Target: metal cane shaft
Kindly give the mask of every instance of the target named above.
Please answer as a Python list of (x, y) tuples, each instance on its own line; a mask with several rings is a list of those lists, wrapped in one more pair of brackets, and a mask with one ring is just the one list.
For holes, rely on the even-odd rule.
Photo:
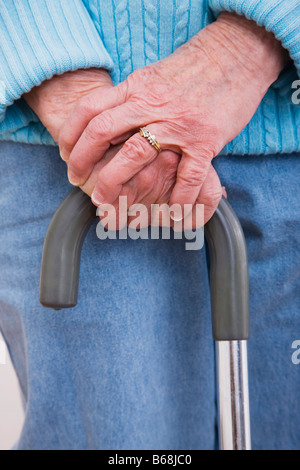
[(216, 343), (216, 349), (218, 364), (218, 373), (219, 395), (218, 399), (219, 405), (219, 429), (221, 450), (251, 450), (250, 419), (249, 403), (248, 380), (247, 345), (247, 341), (223, 341)]
[(218, 386), (220, 449), (225, 450), (246, 450), (251, 448), (249, 405), (247, 352), (247, 340), (249, 336), (249, 286), (247, 252), (245, 240), (242, 228), (236, 215), (226, 200), (222, 200), (215, 214), (206, 227), (206, 236), (209, 247), (210, 261), (210, 279), (213, 335), (216, 342), (218, 365)]

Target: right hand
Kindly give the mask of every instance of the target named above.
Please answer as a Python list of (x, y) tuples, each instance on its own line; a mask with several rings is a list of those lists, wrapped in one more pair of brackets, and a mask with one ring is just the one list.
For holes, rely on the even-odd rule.
[(157, 157), (157, 152), (136, 129), (146, 126), (150, 133), (155, 134), (162, 149), (179, 153), (182, 157), (178, 167), (177, 180), (170, 198), (170, 204), (177, 203), (183, 208), (185, 204), (195, 204), (214, 157), (243, 130), (252, 118), (268, 88), (278, 77), (287, 60), (286, 52), (275, 36), (253, 22), (234, 14), (224, 13), (217, 21), (208, 26), (166, 58), (141, 69), (135, 70), (123, 83), (107, 91), (97, 90), (83, 99), (70, 115), (59, 136), (59, 142), (69, 162), (69, 180), (75, 185), (83, 185), (96, 164), (114, 141), (132, 131), (133, 136), (128, 138), (117, 156), (101, 170), (92, 199), (96, 204), (113, 203), (120, 194), (124, 185)]

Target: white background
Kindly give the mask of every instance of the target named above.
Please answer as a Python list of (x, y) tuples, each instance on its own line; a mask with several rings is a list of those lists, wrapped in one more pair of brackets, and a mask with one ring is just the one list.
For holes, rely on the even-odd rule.
[[(19, 388), (17, 379), (9, 357), (8, 351), (6, 349), (6, 364), (4, 365), (0, 363), (0, 450), (7, 450), (11, 449), (18, 439), (21, 431), (24, 418), (24, 415), (21, 402)], [(3, 340), (0, 334), (0, 341), (4, 341)]]

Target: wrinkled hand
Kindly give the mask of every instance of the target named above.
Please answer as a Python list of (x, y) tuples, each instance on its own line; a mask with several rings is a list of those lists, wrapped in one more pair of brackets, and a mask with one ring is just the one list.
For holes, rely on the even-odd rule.
[[(109, 75), (105, 70), (90, 69), (69, 72), (46, 81), (40, 86), (35, 88), (23, 97), (38, 116), (52, 136), (57, 142), (61, 128), (78, 101), (94, 90), (107, 92), (113, 85)], [(151, 204), (168, 204), (173, 187), (175, 184), (178, 165), (181, 157), (174, 152), (163, 151), (156, 160), (143, 169), (122, 188), (121, 196), (127, 196), (128, 208), (134, 204), (142, 204), (147, 207), (150, 224)], [(202, 191), (203, 198), (208, 202), (205, 208), (205, 221), (212, 216), (221, 196), (221, 188), (216, 172), (211, 168), (209, 177)], [(91, 174), (81, 189), (91, 197), (98, 178), (99, 171), (105, 167), (121, 149), (123, 145), (112, 145), (100, 161), (95, 165)], [(214, 186), (219, 187), (212, 202), (211, 191)], [(119, 220), (119, 211), (118, 202), (114, 203), (117, 213), (117, 220)], [(128, 216), (127, 223), (131, 222), (132, 218)], [(121, 218), (125, 220), (124, 213)]]
[[(113, 204), (116, 210), (116, 224), (115, 229), (123, 228), (118, 225), (119, 219), (129, 225), (134, 217), (127, 216), (129, 208), (136, 204), (143, 204), (147, 210), (148, 217), (146, 226), (150, 225), (151, 221), (151, 208), (152, 204), (168, 204), (175, 184), (178, 166), (181, 157), (174, 152), (168, 151), (162, 151), (156, 159), (150, 164), (145, 167), (123, 186), (119, 196), (127, 196), (127, 208), (120, 216), (118, 198)], [(199, 194), (195, 204), (204, 204), (204, 224), (213, 216), (222, 196), (222, 188), (217, 173), (211, 165), (207, 177)], [(95, 166), (90, 176), (87, 181), (81, 188), (86, 194), (91, 195), (98, 179), (98, 175), (105, 166), (112, 162), (115, 156), (121, 149), (122, 145), (111, 146), (102, 159)], [(195, 205), (191, 214), (192, 228), (199, 228), (196, 213), (197, 209)], [(162, 226), (164, 221), (160, 218), (159, 222)], [(169, 225), (174, 226), (174, 222), (171, 220)]]
[(72, 72), (68, 72), (45, 81), (39, 86), (34, 88), (28, 93), (23, 95), (24, 99), (37, 115), (52, 136), (55, 141), (58, 142), (58, 137), (64, 123), (78, 101), (96, 89), (105, 91), (113, 86), (109, 73), (106, 70), (93, 68), (85, 70), (79, 70)]
[[(25, 100), (38, 116), (54, 139), (58, 142), (58, 136), (62, 127), (78, 100), (94, 90), (102, 90), (106, 91), (113, 86), (110, 76), (105, 70), (89, 69), (69, 72), (46, 81), (42, 85), (31, 90), (28, 94), (24, 95)], [(134, 204), (142, 204), (147, 207), (150, 224), (151, 204), (167, 204), (176, 180), (177, 168), (181, 157), (174, 152), (163, 151), (156, 160), (141, 171), (123, 187), (121, 195), (127, 196), (128, 208)], [(87, 194), (91, 196), (98, 178), (99, 171), (109, 163), (122, 147), (122, 145), (111, 146), (99, 163), (95, 165), (91, 174), (81, 189)], [(204, 197), (210, 200), (209, 195), (212, 181), (218, 184), (218, 177), (212, 168), (211, 175), (203, 189)], [(204, 213), (207, 220), (211, 217), (215, 208), (207, 205)], [(119, 209), (116, 201), (117, 220), (119, 220)], [(131, 217), (127, 218), (127, 223), (131, 223)], [(125, 220), (124, 213), (121, 218)]]
[[(109, 90), (96, 90), (80, 101), (64, 125), (59, 137), (63, 158), (68, 161), (70, 181), (75, 185), (83, 185), (88, 179), (96, 163), (100, 160), (111, 145), (120, 139), (125, 140), (133, 133), (115, 157), (100, 170), (93, 196), (93, 200), (96, 205), (103, 203), (113, 203), (121, 193), (123, 186), (143, 169), (157, 158), (157, 151), (137, 131), (139, 127), (146, 126), (156, 137), (162, 148), (182, 155), (178, 170), (176, 183), (170, 198), (170, 203), (193, 204), (197, 201), (210, 170), (212, 160), (226, 144), (238, 135), (251, 119), (271, 83), (276, 80), (286, 61), (286, 55), (274, 36), (250, 21), (232, 14), (222, 14), (215, 23), (207, 27), (191, 40), (166, 59), (134, 72), (125, 82)], [(210, 205), (220, 197), (220, 185), (216, 177), (210, 190), (211, 196)]]

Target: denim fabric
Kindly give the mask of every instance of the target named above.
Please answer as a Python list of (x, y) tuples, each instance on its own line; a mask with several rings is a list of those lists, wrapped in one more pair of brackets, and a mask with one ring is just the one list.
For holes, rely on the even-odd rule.
[[(107, 241), (101, 242), (96, 238), (95, 224), (90, 230), (83, 248), (78, 307), (74, 309), (55, 312), (39, 306), (39, 274), (44, 237), (52, 215), (71, 188), (67, 181), (65, 167), (55, 148), (0, 142), (0, 328), (6, 340), (19, 379), (26, 408), (26, 419), (17, 449), (213, 449), (218, 447), (214, 350), (211, 332), (209, 287), (205, 248), (199, 252), (185, 251), (184, 240)], [(300, 154), (266, 157), (217, 157), (215, 166), (228, 193), (229, 200), (239, 216), (246, 234), (250, 260), (251, 316), (252, 337), (249, 342), (250, 388), (253, 446), (258, 449), (297, 449), (300, 443), (299, 412), (300, 367), (292, 363), (292, 342), (300, 338), (299, 299), (300, 257), (299, 246), (300, 219), (299, 198)]]

